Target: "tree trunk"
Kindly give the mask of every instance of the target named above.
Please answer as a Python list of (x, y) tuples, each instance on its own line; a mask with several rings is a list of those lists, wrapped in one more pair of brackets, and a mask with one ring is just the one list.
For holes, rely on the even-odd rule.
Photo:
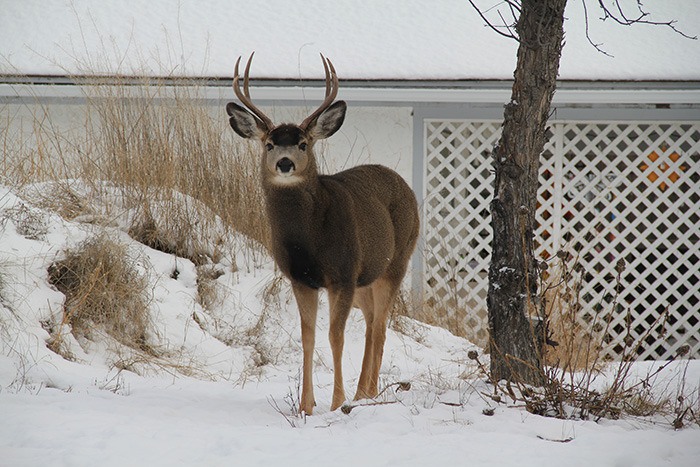
[(491, 373), (494, 378), (536, 384), (542, 383), (542, 344), (545, 332), (537, 313), (538, 263), (534, 256), (533, 239), (536, 226), (536, 213), (539, 161), (545, 142), (546, 125), (555, 88), (563, 40), (563, 17), (566, 0), (521, 0), (522, 8), (515, 29), (520, 39), (511, 102), (505, 106), (502, 136), (494, 150), (495, 192), (491, 207), (493, 235), (492, 256), (489, 271), (488, 309), (491, 344)]

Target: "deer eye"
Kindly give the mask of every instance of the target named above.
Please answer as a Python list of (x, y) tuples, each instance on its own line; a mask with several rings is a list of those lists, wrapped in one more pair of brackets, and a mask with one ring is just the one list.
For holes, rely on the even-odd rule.
[(299, 149), (302, 151), (305, 151), (307, 148), (307, 143), (304, 142), (299, 145)]
[(272, 143), (267, 143), (266, 146), (267, 151), (269, 151), (273, 150), (274, 146)]

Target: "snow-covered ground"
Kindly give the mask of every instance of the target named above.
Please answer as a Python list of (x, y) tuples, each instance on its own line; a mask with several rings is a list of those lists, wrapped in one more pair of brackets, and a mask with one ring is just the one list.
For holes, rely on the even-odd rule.
[[(56, 214), (37, 207), (23, 195), (0, 186), (0, 412), (0, 466), (65, 466), (372, 465), (435, 465), (700, 466), (700, 430), (697, 426), (675, 431), (663, 417), (652, 420), (625, 417), (619, 421), (580, 421), (545, 418), (528, 413), (524, 407), (505, 403), (498, 404), (484, 395), (490, 390), (466, 354), (474, 345), (445, 331), (406, 319), (389, 332), (381, 375), (386, 390), (377, 401), (361, 401), (349, 414), (329, 411), (332, 387), (330, 350), (326, 339), (327, 303), (321, 304), (315, 373), (317, 408), (313, 416), (302, 418), (295, 414), (301, 359), (299, 323), (286, 283), (277, 281), (270, 259), (245, 252), (243, 243), (231, 237), (231, 255), (225, 255), (217, 265), (224, 274), (216, 280), (221, 302), (207, 310), (197, 303), (196, 267), (188, 260), (157, 252), (129, 238), (118, 225), (100, 228), (93, 223), (64, 220)], [(47, 267), (66, 250), (106, 230), (113, 239), (125, 243), (135, 266), (149, 280), (151, 322), (149, 342), (162, 356), (145, 360), (104, 335), (76, 341), (65, 327), (63, 336), (74, 361), (70, 361), (47, 349), (49, 323), (60, 323), (64, 296), (47, 283)], [(364, 329), (360, 312), (351, 315), (347, 333), (345, 360), (346, 390), (352, 395), (361, 363)], [(700, 362), (674, 365), (656, 379), (660, 386), (672, 390), (684, 370), (687, 385), (697, 385), (700, 380)], [(264, 293), (272, 283), (281, 286), (277, 294)], [(655, 363), (639, 363), (638, 371), (647, 372)], [(409, 390), (400, 390), (398, 382), (410, 382)]]

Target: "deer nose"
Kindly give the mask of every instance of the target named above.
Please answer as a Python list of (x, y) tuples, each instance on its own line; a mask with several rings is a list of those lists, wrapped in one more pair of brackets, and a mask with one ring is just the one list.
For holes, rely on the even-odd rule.
[(289, 173), (293, 171), (295, 167), (293, 161), (286, 157), (282, 157), (276, 164), (276, 167), (278, 171), (284, 174), (285, 174)]

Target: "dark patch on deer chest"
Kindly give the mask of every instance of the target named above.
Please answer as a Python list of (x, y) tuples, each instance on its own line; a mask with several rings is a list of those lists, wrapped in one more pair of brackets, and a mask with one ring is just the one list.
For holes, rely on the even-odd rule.
[(309, 287), (315, 289), (320, 288), (324, 286), (323, 275), (321, 268), (316, 259), (303, 245), (296, 243), (287, 243), (285, 246), (288, 257), (288, 262), (289, 274), (293, 280), (300, 282)]

